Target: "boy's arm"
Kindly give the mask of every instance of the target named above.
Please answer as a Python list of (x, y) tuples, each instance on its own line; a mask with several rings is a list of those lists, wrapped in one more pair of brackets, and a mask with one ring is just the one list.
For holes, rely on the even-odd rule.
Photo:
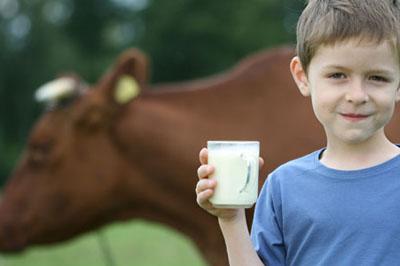
[(244, 209), (240, 209), (237, 214), (235, 218), (229, 220), (221, 218), (218, 219), (220, 227), (224, 237), (228, 255), (230, 266), (237, 266), (250, 265), (255, 266), (260, 265), (260, 266), (264, 265), (256, 252), (251, 241), (247, 225)]
[(261, 261), (256, 252), (251, 241), (247, 225), (244, 209), (215, 209), (209, 200), (212, 195), (216, 184), (215, 180), (209, 180), (208, 177), (215, 169), (211, 166), (207, 165), (208, 157), (208, 153), (207, 149), (202, 149), (200, 153), (200, 161), (202, 165), (199, 167), (198, 172), (199, 181), (196, 187), (197, 201), (199, 206), (213, 215), (218, 217), (218, 221), (225, 240), (229, 261), (231, 266), (256, 265), (264, 265)]

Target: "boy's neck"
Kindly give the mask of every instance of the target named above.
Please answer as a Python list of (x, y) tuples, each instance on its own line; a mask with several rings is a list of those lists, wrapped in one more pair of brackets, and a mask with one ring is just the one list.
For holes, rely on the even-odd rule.
[(400, 148), (392, 143), (385, 137), (384, 138), (370, 139), (360, 143), (333, 143), (328, 141), (327, 148), (321, 156), (320, 161), (321, 163), (330, 168), (342, 170), (356, 170), (376, 166), (389, 160), (400, 154)]

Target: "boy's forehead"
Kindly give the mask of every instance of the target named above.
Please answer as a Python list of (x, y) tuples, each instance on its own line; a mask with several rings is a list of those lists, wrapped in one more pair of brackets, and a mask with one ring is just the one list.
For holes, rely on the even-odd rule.
[(400, 59), (399, 52), (399, 48), (396, 41), (390, 40), (378, 40), (370, 38), (364, 37), (352, 37), (354, 38), (349, 38), (342, 40), (338, 40), (333, 42), (325, 43), (320, 44), (316, 49), (313, 57), (314, 57), (327, 49), (333, 52), (336, 50), (351, 50), (355, 49), (357, 50), (368, 49), (372, 57), (376, 53), (381, 52), (383, 48), (394, 57)]
[(327, 47), (331, 47), (349, 45), (363, 47), (368, 46), (372, 47), (376, 47), (382, 45), (382, 44), (386, 44), (394, 48), (398, 45), (396, 45), (397, 41), (394, 39), (379, 39), (372, 36), (366, 35), (362, 35), (360, 36), (355, 36), (342, 39), (331, 40), (324, 42), (320, 42), (322, 43), (318, 46)]

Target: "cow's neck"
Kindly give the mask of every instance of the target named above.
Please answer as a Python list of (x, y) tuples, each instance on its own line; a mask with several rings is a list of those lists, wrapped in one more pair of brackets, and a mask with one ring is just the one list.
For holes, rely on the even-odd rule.
[[(200, 230), (205, 227), (200, 223), (199, 217), (208, 215), (196, 205), (194, 189), (197, 181), (196, 170), (199, 164), (197, 155), (201, 144), (193, 141), (197, 139), (195, 122), (188, 113), (194, 109), (185, 111), (181, 110), (187, 102), (183, 98), (181, 102), (178, 97), (168, 97), (156, 95), (149, 95), (135, 101), (121, 114), (114, 133), (114, 137), (122, 155), (127, 161), (127, 171), (124, 189), (132, 203), (131, 209), (133, 217), (144, 218), (150, 220), (167, 224), (184, 233), (191, 236), (195, 239), (206, 233)], [(193, 176), (185, 176), (181, 173), (193, 172)], [(215, 225), (215, 217), (210, 218)], [(177, 137), (177, 133), (182, 135)]]

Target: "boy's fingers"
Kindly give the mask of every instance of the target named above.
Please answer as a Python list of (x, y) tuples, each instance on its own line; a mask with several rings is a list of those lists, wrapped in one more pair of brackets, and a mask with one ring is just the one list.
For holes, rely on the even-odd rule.
[(210, 209), (212, 208), (212, 204), (209, 202), (209, 198), (212, 196), (213, 192), (211, 189), (208, 189), (198, 194), (197, 199), (197, 201), (198, 205), (204, 209)]
[(206, 165), (202, 165), (198, 168), (197, 173), (199, 179), (204, 179), (207, 175), (208, 166)]
[(197, 183), (196, 188), (195, 190), (197, 194), (199, 194), (204, 191), (208, 189), (212, 189), (214, 188), (216, 183), (215, 180), (203, 179)]
[(213, 166), (207, 165), (202, 165), (198, 168), (197, 172), (199, 179), (203, 179), (207, 178), (211, 173), (212, 175), (213, 170)]
[(259, 169), (261, 169), (263, 167), (264, 163), (264, 162), (263, 158), (259, 157)]
[(201, 164), (207, 164), (208, 160), (208, 150), (207, 148), (203, 148), (203, 150), (202, 148), (199, 154), (199, 159)]

